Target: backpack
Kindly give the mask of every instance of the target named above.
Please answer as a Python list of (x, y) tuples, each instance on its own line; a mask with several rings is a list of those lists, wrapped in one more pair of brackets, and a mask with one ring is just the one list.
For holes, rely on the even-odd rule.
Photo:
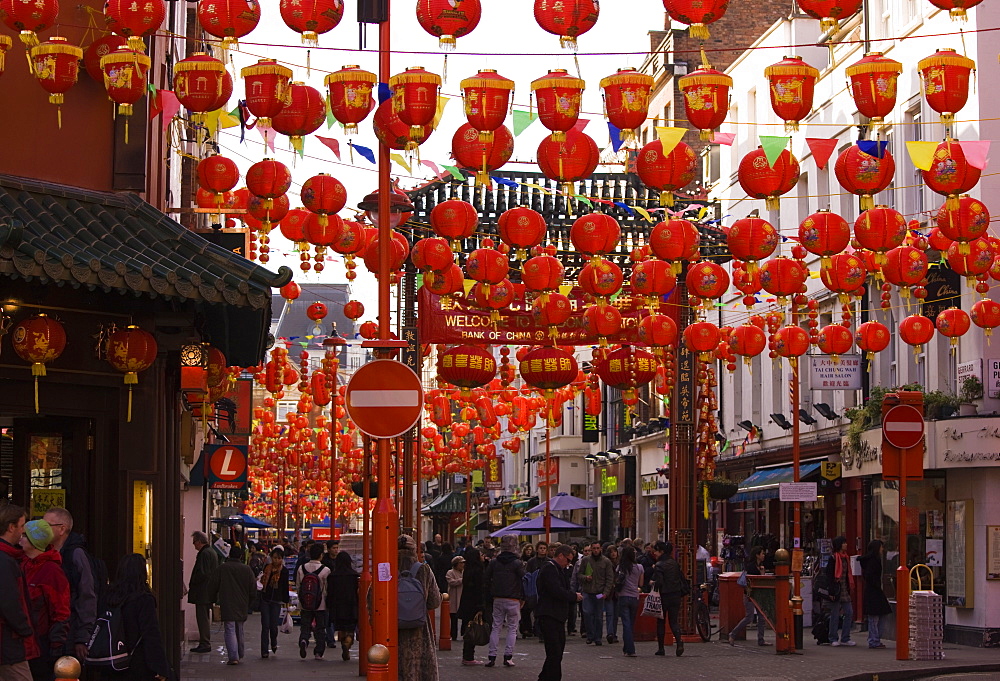
[(616, 593), (621, 592), (626, 584), (626, 573), (622, 569), (620, 565), (615, 572), (614, 589)]
[[(412, 574), (410, 570), (403, 570), (400, 574), (398, 586), (398, 629), (418, 629), (425, 626), (427, 619), (427, 606), (423, 583)], [(415, 563), (418, 567), (421, 564)]]
[(309, 572), (304, 565), (302, 568), (304, 575), (298, 589), (299, 603), (302, 609), (312, 611), (319, 610), (322, 605), (322, 585), (318, 573), (323, 569), (323, 565), (315, 572)]
[(131, 657), (141, 640), (141, 636), (132, 649), (128, 649), (124, 636), (124, 626), (121, 613), (121, 604), (104, 610), (98, 617), (89, 643), (85, 661), (88, 666), (107, 669), (117, 672), (128, 670), (130, 665)]
[(95, 594), (100, 603), (109, 583), (107, 566), (103, 560), (96, 557), (81, 544), (74, 544), (62, 552), (63, 562), (63, 568), (71, 587), (72, 593), (76, 593), (79, 587), (80, 575), (73, 560), (73, 554), (78, 550), (83, 551), (92, 572)]
[(526, 572), (522, 578), (522, 592), (528, 607), (533, 608), (537, 606), (538, 598), (537, 581), (540, 569), (529, 572)]

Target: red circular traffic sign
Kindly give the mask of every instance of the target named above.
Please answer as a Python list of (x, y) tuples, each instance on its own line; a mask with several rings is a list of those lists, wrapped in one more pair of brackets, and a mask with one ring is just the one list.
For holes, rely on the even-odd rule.
[(423, 401), (423, 390), (418, 375), (404, 364), (394, 360), (376, 360), (366, 364), (356, 371), (347, 384), (346, 395), (346, 410), (359, 429), (369, 436), (377, 438), (391, 438), (400, 436), (410, 430), (420, 419)]
[(920, 412), (914, 406), (902, 404), (894, 406), (885, 414), (882, 425), (883, 437), (890, 445), (900, 449), (909, 449), (919, 445), (924, 436), (924, 419)]
[(237, 447), (230, 445), (224, 445), (215, 449), (210, 458), (209, 465), (216, 478), (221, 481), (234, 481), (243, 477), (246, 472), (246, 458), (243, 452)]

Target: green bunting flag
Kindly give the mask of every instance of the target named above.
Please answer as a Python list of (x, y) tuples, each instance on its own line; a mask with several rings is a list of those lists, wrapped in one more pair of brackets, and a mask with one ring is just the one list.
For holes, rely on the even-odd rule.
[(465, 180), (465, 175), (455, 166), (453, 166), (442, 164), (442, 167), (450, 173), (454, 179), (462, 181)]
[(790, 137), (786, 136), (769, 136), (759, 135), (760, 142), (770, 166), (773, 167), (778, 157), (788, 144)]
[(537, 117), (531, 112), (521, 111), (514, 108), (513, 113), (514, 135), (518, 136), (526, 129), (530, 126)]

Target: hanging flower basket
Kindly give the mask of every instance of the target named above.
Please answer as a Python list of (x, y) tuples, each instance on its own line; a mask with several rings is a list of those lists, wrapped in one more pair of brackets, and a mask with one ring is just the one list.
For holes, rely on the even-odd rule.
[(723, 501), (727, 500), (735, 495), (738, 491), (738, 483), (727, 479), (716, 479), (705, 483), (708, 492), (708, 496), (714, 500)]

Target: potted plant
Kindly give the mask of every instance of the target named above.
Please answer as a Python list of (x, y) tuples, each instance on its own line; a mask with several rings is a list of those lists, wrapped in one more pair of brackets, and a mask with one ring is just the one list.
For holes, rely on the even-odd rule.
[(733, 496), (738, 492), (738, 483), (728, 479), (720, 478), (716, 478), (705, 482), (707, 489), (708, 495), (711, 499), (721, 501), (727, 500)]
[(959, 411), (961, 416), (970, 416), (977, 415), (978, 411), (975, 402), (983, 397), (983, 385), (980, 379), (973, 375), (969, 375), (963, 381), (959, 393), (960, 404), (959, 405)]

